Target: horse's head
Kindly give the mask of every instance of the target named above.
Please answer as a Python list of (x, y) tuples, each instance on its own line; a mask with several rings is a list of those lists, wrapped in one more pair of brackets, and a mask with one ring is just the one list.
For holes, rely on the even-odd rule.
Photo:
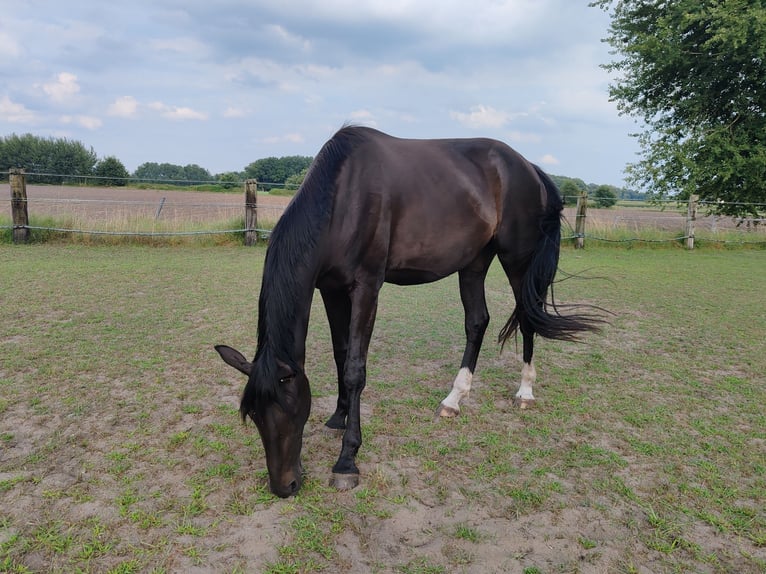
[[(278, 496), (285, 498), (294, 494), (299, 490), (302, 480), (301, 450), (304, 427), (310, 413), (311, 397), (308, 379), (303, 371), (290, 368), (287, 364), (277, 360), (269, 369), (259, 369), (236, 350), (219, 344), (215, 348), (225, 362), (249, 377), (241, 403), (242, 416), (251, 418), (258, 429), (265, 451), (271, 491)], [(265, 381), (256, 380), (258, 374), (269, 373), (275, 380)], [(257, 392), (268, 388), (273, 392)], [(264, 357), (257, 360), (268, 360)]]

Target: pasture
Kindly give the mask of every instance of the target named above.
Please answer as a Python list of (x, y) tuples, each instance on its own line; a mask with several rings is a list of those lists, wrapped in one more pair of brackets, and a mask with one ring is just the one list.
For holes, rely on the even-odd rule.
[(334, 408), (335, 384), (328, 329), (319, 296), (315, 297), (305, 365), (315, 398), (302, 452), (307, 478), (298, 497), (280, 501), (268, 492), (262, 446), (254, 426), (239, 423), (238, 402), (245, 380), (220, 361), (212, 345), (225, 342), (253, 354), (263, 248), (41, 245), (0, 247), (0, 572), (138, 572), (391, 573), (762, 572), (766, 570), (766, 321), (766, 253), (762, 250), (562, 249), (562, 270), (592, 278), (563, 280), (555, 289), (559, 301), (595, 303), (615, 313), (605, 331), (578, 344), (537, 340), (537, 406), (526, 412), (511, 407), (521, 365), (512, 341), (502, 353), (493, 340), (510, 313), (510, 290), (498, 265), (491, 268), (486, 289), (492, 318), (471, 395), (457, 419), (434, 421), (433, 412), (449, 390), (463, 351), (463, 317), (455, 277), (428, 286), (383, 288), (363, 398), (363, 444), (358, 458), (363, 480), (357, 489), (339, 494), (327, 486), (341, 440), (322, 426)]

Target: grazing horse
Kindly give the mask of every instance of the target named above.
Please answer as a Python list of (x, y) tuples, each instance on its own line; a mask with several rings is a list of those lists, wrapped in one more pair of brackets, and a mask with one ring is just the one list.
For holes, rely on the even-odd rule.
[(510, 283), (517, 305), (498, 337), (502, 344), (518, 329), (523, 338), (523, 369), (515, 402), (523, 408), (534, 402), (532, 388), (536, 375), (532, 360), (534, 336), (568, 340), (596, 327), (597, 320), (587, 315), (561, 315), (547, 296), (558, 266), (562, 201), (552, 179), (507, 145), (490, 139), (451, 139), (429, 140), (399, 139), (369, 128), (345, 126), (322, 147), (299, 190), (273, 230), (265, 260), (259, 303), (257, 352), (252, 363), (236, 350), (220, 344), (216, 349), (225, 362), (249, 377), (240, 403), (241, 416), (253, 419), (263, 441), (272, 493), (285, 498), (298, 492), (302, 479), (301, 451), (304, 427), (310, 412), (311, 394), (304, 366), (306, 337), (314, 288), (320, 291), (329, 322), (338, 379), (337, 408), (325, 425), (344, 430), (340, 455), (333, 469), (332, 485), (341, 490), (354, 488), (360, 480), (355, 458), (361, 445), (360, 396), (366, 384), (366, 361), (376, 313), (379, 292), (384, 282), (406, 285), (429, 283), (458, 272), (460, 294), (465, 313), (466, 348), (450, 393), (440, 404), (438, 416), (456, 416), (468, 393), (489, 318), (483, 285), (492, 260), (497, 255)]

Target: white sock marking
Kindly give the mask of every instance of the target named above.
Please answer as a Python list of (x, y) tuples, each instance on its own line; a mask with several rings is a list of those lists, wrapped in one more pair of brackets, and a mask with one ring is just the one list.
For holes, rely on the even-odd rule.
[(442, 401), (442, 405), (453, 409), (459, 412), (460, 408), (459, 404), (461, 400), (467, 397), (471, 389), (473, 373), (466, 367), (463, 368), (461, 368), (453, 383), (452, 389), (448, 396)]
[(517, 399), (528, 400), (535, 400), (533, 395), (532, 388), (536, 378), (536, 371), (533, 364), (531, 363), (524, 363), (522, 369), (520, 386), (515, 396)]

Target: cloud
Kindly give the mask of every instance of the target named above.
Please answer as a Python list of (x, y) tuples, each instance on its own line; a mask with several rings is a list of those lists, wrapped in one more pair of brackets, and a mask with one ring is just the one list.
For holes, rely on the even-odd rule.
[(110, 116), (124, 117), (126, 118), (133, 117), (137, 114), (139, 102), (132, 96), (123, 96), (118, 98), (108, 107), (107, 112)]
[(505, 112), (497, 110), (489, 106), (478, 105), (470, 107), (470, 112), (466, 113), (453, 111), (450, 112), (450, 117), (456, 120), (465, 127), (477, 129), (490, 128), (498, 128), (502, 127), (510, 121), (511, 115)]
[(552, 166), (559, 165), (560, 161), (557, 158), (550, 154), (546, 154), (540, 158), (537, 162), (543, 165)]
[(82, 115), (74, 116), (65, 115), (60, 118), (60, 121), (65, 124), (75, 124), (90, 130), (95, 130), (101, 127), (103, 123), (101, 119), (95, 117)]
[(186, 120), (201, 120), (203, 121), (208, 119), (208, 115), (188, 107), (182, 107), (170, 106), (161, 102), (154, 102), (149, 104), (149, 108), (158, 112), (164, 117), (168, 119), (181, 121)]
[(43, 90), (54, 102), (61, 103), (67, 102), (79, 93), (80, 87), (77, 81), (77, 75), (65, 72), (57, 74), (55, 81), (43, 85)]
[(6, 121), (10, 123), (32, 123), (35, 119), (35, 114), (23, 105), (12, 102), (9, 97), (6, 95), (0, 98), (0, 121)]

